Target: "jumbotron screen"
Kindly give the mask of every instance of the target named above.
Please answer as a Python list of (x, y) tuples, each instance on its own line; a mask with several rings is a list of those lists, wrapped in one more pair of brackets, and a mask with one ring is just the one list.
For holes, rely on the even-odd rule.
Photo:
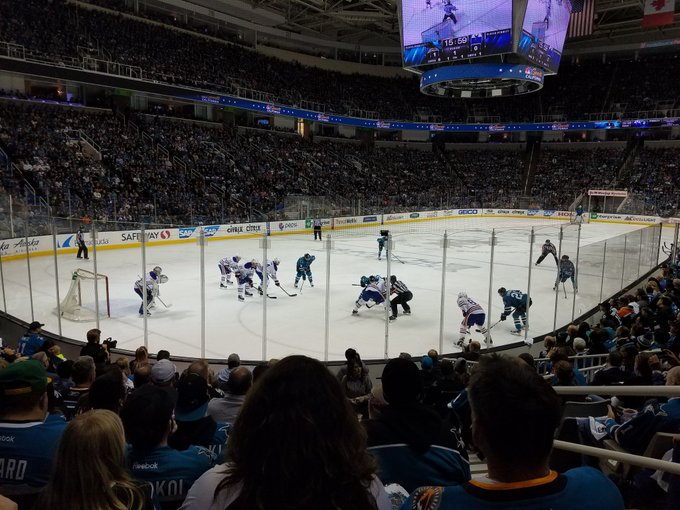
[(527, 8), (525, 12), (518, 48), (518, 53), (526, 58), (531, 62), (553, 73), (557, 72), (560, 62), (563, 48), (569, 23), (572, 5), (570, 0), (528, 0)]
[(404, 67), (414, 67), (443, 62), (480, 57), (512, 51), (512, 0), (401, 0), (401, 18), (402, 40), (404, 55)]

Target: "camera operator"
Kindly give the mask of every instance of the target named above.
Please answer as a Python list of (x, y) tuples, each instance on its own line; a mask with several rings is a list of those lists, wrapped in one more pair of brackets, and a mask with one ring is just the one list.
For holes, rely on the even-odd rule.
[(100, 329), (92, 329), (87, 332), (87, 344), (80, 350), (80, 356), (91, 356), (97, 366), (109, 363), (109, 354), (106, 341), (103, 345), (100, 341), (101, 333)]

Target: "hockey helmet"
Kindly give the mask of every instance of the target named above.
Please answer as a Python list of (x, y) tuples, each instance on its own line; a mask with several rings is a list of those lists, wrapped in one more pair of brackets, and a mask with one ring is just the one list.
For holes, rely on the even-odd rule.
[(239, 255), (235, 255), (234, 257), (233, 255), (233, 260), (237, 262), (239, 262), (240, 261), (242, 257)]
[(304, 255), (304, 259), (308, 260), (310, 258), (310, 254), (309, 253), (305, 253)]
[(369, 282), (373, 283), (378, 281), (378, 277), (373, 275), (372, 275), (370, 276), (369, 277)]
[(158, 276), (160, 276), (162, 273), (162, 268), (160, 266), (156, 266), (153, 268), (153, 272)]
[(546, 239), (545, 243), (548, 244), (551, 242), (550, 239)]
[(468, 297), (466, 293), (467, 292), (461, 292), (458, 294), (458, 298), (460, 299), (464, 299)]
[(365, 287), (367, 286), (369, 282), (369, 278), (366, 276), (362, 276), (360, 280), (360, 283), (361, 287)]
[(252, 259), (251, 261), (251, 265), (252, 267), (256, 267), (259, 266), (259, 263), (257, 259)]
[(507, 290), (503, 287), (502, 287), (498, 289), (498, 294), (502, 296), (504, 296), (506, 294)]
[(279, 258), (274, 258), (272, 262), (277, 266), (280, 265), (280, 261)]
[(396, 283), (397, 279), (396, 275), (391, 275), (390, 277), (390, 281), (392, 284)]
[(569, 256), (565, 254), (563, 255), (562, 255), (561, 259), (565, 260), (569, 260)]

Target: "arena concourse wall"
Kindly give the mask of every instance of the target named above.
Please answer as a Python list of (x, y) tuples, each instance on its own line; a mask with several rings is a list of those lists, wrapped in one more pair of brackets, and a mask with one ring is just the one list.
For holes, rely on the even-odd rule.
[[(323, 230), (329, 231), (423, 222), (445, 219), (449, 220), (477, 218), (529, 218), (536, 220), (569, 221), (574, 212), (568, 211), (533, 209), (449, 209), (445, 210), (419, 211), (322, 219)], [(311, 219), (307, 219), (218, 225), (207, 225), (202, 227), (207, 240), (222, 240), (259, 237), (264, 235), (273, 236), (312, 233)], [(25, 258), (27, 253), (29, 257), (53, 255), (54, 241), (52, 234), (5, 239), (0, 241), (0, 255), (3, 262)], [(153, 246), (195, 242), (200, 234), (200, 226), (192, 227), (149, 229), (145, 231), (147, 246)], [(123, 231), (105, 231), (97, 232), (97, 250), (136, 248), (141, 247), (140, 230), (125, 230)], [(590, 213), (589, 221), (595, 223), (607, 223), (649, 225), (662, 223), (670, 227), (680, 223), (680, 218), (664, 218), (653, 216)], [(56, 235), (57, 254), (76, 253), (75, 233)], [(92, 246), (92, 235), (87, 234), (86, 244)]]

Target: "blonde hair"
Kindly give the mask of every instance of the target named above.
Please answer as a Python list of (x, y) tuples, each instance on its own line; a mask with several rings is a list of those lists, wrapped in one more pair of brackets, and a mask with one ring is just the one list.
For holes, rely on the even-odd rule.
[(126, 446), (123, 425), (118, 415), (111, 411), (99, 409), (88, 411), (75, 417), (67, 426), (59, 442), (50, 479), (38, 504), (38, 509), (62, 510), (142, 510), (146, 497), (142, 490), (132, 479), (127, 471)]
[(128, 358), (121, 356), (122, 357), (118, 357), (115, 361), (115, 364), (119, 367), (124, 374), (126, 376), (130, 375), (131, 372), (130, 365)]

